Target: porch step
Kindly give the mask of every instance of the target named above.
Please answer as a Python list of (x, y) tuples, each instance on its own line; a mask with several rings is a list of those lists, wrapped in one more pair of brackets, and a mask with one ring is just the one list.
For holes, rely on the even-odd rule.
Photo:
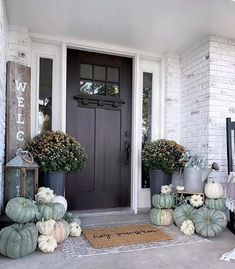
[(97, 216), (104, 216), (117, 215), (121, 215), (134, 214), (134, 210), (130, 208), (126, 207), (125, 208), (121, 207), (120, 208), (102, 209), (83, 210), (74, 210), (68, 211), (74, 214), (78, 214), (80, 218), (84, 217)]

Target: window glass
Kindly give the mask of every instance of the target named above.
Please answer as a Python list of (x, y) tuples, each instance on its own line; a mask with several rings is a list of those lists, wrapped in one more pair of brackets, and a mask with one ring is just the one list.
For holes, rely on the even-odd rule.
[(52, 122), (52, 85), (53, 61), (52, 59), (42, 58), (40, 58), (39, 77), (39, 113), (38, 117), (39, 131), (40, 132), (47, 130), (51, 130)]
[(80, 77), (86, 79), (92, 79), (92, 65), (88, 64), (81, 64), (80, 67)]
[(107, 74), (107, 80), (111, 82), (119, 82), (119, 69), (117, 68), (108, 67)]
[[(143, 89), (142, 93), (143, 97), (143, 101), (142, 122), (142, 147), (144, 147), (145, 143), (151, 141), (151, 122), (152, 102), (152, 73), (148, 73), (144, 72), (143, 75)], [(143, 164), (142, 165), (142, 188), (149, 188), (149, 173), (148, 169), (145, 168)]]
[(96, 66), (95, 64), (94, 69), (94, 78), (95, 80), (104, 81), (106, 80), (106, 67), (102, 66)]

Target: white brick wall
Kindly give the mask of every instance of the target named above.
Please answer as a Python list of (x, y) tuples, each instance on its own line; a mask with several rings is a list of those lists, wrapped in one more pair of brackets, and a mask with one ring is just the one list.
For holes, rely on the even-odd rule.
[(209, 38), (210, 42), (210, 87), (209, 110), (209, 119), (208, 132), (209, 136), (208, 151), (208, 161), (211, 162), (216, 161), (220, 164), (220, 169), (219, 173), (213, 173), (212, 177), (215, 177), (222, 181), (226, 180), (227, 176), (226, 140), (225, 121), (226, 117), (230, 117), (235, 121), (235, 41), (212, 36)]
[(167, 55), (165, 59), (165, 137), (168, 139), (172, 139), (179, 142), (180, 138), (180, 113), (181, 91), (181, 75), (180, 60), (179, 56), (175, 55)]
[(8, 29), (8, 33), (7, 56), (7, 61), (11, 61), (19, 63), (25, 65), (30, 66), (31, 62), (31, 39), (29, 36), (28, 28), (19, 26), (9, 25)]
[(3, 0), (0, 0), (0, 213), (1, 215), (1, 211), (3, 199), (3, 171), (4, 167), (5, 135), (5, 109), (6, 91), (5, 93), (6, 85), (6, 52), (7, 30), (7, 18), (5, 8), (5, 4)]
[(220, 167), (220, 171), (212, 173), (211, 177), (223, 182), (227, 179), (226, 137), (225, 123), (226, 117), (230, 117), (235, 121), (235, 41), (212, 36), (198, 44), (194, 49), (192, 49), (181, 56), (181, 131), (180, 142), (186, 147), (194, 151), (203, 155), (210, 165), (213, 161), (217, 161)]
[(209, 92), (209, 42), (207, 41), (199, 44), (191, 50), (182, 55), (181, 62), (181, 70), (182, 74), (181, 81), (182, 85), (181, 92), (182, 99), (181, 100), (181, 143), (187, 148), (193, 151), (201, 154), (207, 159), (208, 145), (208, 112), (209, 98), (208, 100)]

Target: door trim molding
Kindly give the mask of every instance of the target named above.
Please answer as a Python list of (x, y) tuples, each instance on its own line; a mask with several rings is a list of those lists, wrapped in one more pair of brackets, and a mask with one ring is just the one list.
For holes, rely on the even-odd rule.
[[(60, 94), (62, 102), (60, 107), (54, 107), (55, 110), (60, 111), (59, 115), (61, 117), (59, 126), (55, 129), (65, 132), (66, 130), (66, 98), (67, 68), (67, 49), (70, 48), (113, 55), (123, 57), (128, 57), (133, 59), (132, 74), (133, 72), (132, 81), (132, 140), (131, 163), (131, 203), (130, 207), (136, 214), (138, 211), (139, 187), (139, 183), (141, 179), (141, 143), (142, 113), (139, 106), (141, 98), (140, 75), (140, 59), (152, 60), (160, 62), (159, 63), (161, 71), (163, 67), (164, 57), (161, 55), (145, 54), (145, 52), (136, 50), (128, 49), (107, 44), (70, 39), (65, 37), (57, 37), (33, 33), (29, 33), (33, 42), (37, 43), (42, 43), (46, 45), (55, 45), (60, 46), (61, 55), (59, 60), (61, 64), (60, 70), (61, 78), (61, 89)], [(160, 131), (160, 138), (163, 134), (164, 106), (161, 102), (160, 117), (160, 123), (158, 127)], [(162, 83), (161, 92), (163, 97), (164, 87)], [(161, 80), (164, 74), (160, 71), (159, 75)], [(35, 117), (31, 119), (35, 127)], [(34, 100), (36, 100), (37, 96), (34, 96)], [(35, 133), (31, 132), (34, 136)]]

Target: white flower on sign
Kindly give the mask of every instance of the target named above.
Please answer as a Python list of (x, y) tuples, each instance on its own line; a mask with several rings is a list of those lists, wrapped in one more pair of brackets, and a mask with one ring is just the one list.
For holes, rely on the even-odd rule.
[(195, 194), (191, 196), (190, 200), (190, 204), (194, 207), (199, 207), (203, 205), (203, 199), (201, 195), (199, 194)]
[(172, 191), (171, 185), (163, 185), (161, 188), (161, 193), (164, 194), (170, 194)]

